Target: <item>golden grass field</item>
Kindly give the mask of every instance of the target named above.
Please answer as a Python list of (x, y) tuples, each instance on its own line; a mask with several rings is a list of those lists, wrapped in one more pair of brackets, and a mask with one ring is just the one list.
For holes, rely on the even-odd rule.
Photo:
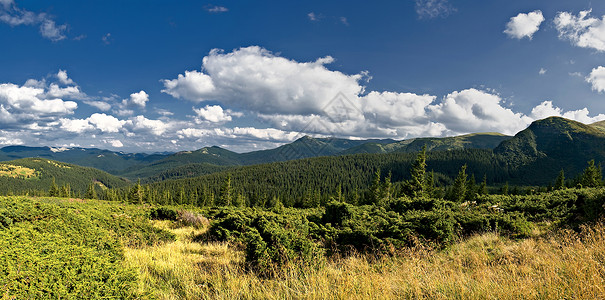
[(138, 291), (150, 298), (174, 299), (425, 299), (605, 299), (605, 225), (599, 224), (584, 228), (582, 235), (567, 230), (545, 234), (522, 240), (511, 240), (496, 233), (485, 233), (462, 240), (445, 250), (437, 250), (422, 248), (404, 249), (395, 257), (359, 255), (329, 259), (320, 269), (297, 268), (277, 270), (279, 275), (272, 279), (261, 278), (244, 267), (243, 253), (223, 243), (197, 243), (192, 241), (192, 237), (205, 231), (191, 227), (179, 227), (169, 221), (157, 221), (156, 226), (166, 228), (178, 235), (177, 242), (136, 249), (126, 249), (126, 263), (139, 271)]
[(29, 168), (26, 167), (7, 164), (0, 164), (0, 176), (8, 177), (13, 178), (22, 178), (24, 179), (37, 177), (38, 175), (36, 171), (36, 170)]

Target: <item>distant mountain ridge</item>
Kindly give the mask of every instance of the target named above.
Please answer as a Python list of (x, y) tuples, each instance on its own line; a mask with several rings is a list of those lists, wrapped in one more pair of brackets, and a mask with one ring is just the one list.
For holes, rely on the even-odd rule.
[[(194, 151), (183, 151), (171, 154), (125, 153), (93, 148), (67, 148), (8, 146), (0, 149), (0, 161), (4, 161), (30, 157), (39, 157), (96, 168), (117, 175), (132, 179), (152, 177), (169, 170), (174, 174), (188, 174), (195, 170), (194, 175), (200, 175), (216, 170), (215, 166), (242, 166), (324, 156), (365, 153), (416, 152), (426, 144), (429, 150), (448, 150), (470, 148), (492, 149), (496, 146), (496, 142), (510, 137), (499, 134), (474, 134), (475, 138), (468, 138), (467, 136), (443, 138), (427, 138), (398, 141), (391, 139), (380, 139), (358, 140), (335, 138), (315, 138), (308, 136), (304, 136), (292, 142), (273, 149), (262, 150), (243, 153), (238, 153), (215, 146), (202, 148)], [(179, 171), (182, 165), (187, 171)]]

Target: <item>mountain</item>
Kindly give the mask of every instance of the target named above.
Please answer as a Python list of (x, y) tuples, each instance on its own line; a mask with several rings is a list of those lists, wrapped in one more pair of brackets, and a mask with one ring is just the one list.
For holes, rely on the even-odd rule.
[(502, 142), (499, 146), (494, 149), (494, 153), (505, 158), (509, 165), (517, 171), (510, 175), (518, 179), (524, 180), (528, 183), (536, 183), (538, 179), (543, 177), (542, 173), (551, 174), (563, 169), (566, 174), (573, 175), (578, 174), (586, 165), (587, 161), (594, 159), (597, 163), (605, 160), (605, 132), (594, 125), (589, 125), (559, 117), (551, 117), (546, 119), (535, 121), (526, 129), (520, 132), (510, 139)]
[(36, 157), (76, 164), (82, 166), (92, 167), (114, 174), (118, 174), (130, 167), (136, 167), (148, 164), (163, 158), (167, 156), (161, 154), (125, 153), (93, 148), (82, 148), (78, 147), (68, 148), (64, 147), (60, 148), (44, 147), (8, 146), (0, 149), (0, 160), (4, 161), (25, 158)]
[(133, 179), (152, 177), (159, 175), (169, 169), (173, 173), (179, 173), (186, 174), (186, 170), (182, 170), (174, 169), (182, 166), (186, 166), (190, 164), (197, 164), (214, 165), (210, 168), (214, 170), (216, 166), (235, 166), (242, 165), (240, 154), (215, 146), (200, 149), (195, 151), (184, 151), (176, 153), (153, 162), (144, 166), (134, 166), (121, 173), (122, 176)]
[(605, 121), (598, 121), (600, 122), (596, 122), (589, 125), (593, 127), (600, 130), (605, 131)]
[(509, 136), (498, 133), (476, 133), (452, 137), (438, 138), (418, 138), (389, 143), (375, 143), (369, 142), (343, 151), (339, 154), (374, 153), (381, 153), (402, 152), (407, 153), (420, 151), (425, 145), (428, 151), (446, 151), (464, 149), (492, 149), (498, 146), (501, 142), (510, 138)]
[(54, 178), (58, 187), (68, 183), (73, 191), (80, 192), (85, 192), (88, 186), (93, 182), (100, 188), (118, 188), (128, 186), (130, 182), (103, 171), (88, 167), (83, 167), (76, 165), (51, 160), (44, 158), (27, 158), (2, 162), (0, 162), (0, 191), (10, 191), (14, 192), (27, 191), (48, 191)]

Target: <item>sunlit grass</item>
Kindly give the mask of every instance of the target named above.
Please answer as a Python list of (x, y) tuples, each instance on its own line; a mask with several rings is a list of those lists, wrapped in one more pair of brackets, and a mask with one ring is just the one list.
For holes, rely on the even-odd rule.
[(162, 221), (155, 224), (175, 233), (178, 237), (176, 242), (139, 249), (126, 249), (126, 262), (140, 271), (138, 290), (144, 294), (162, 299), (396, 299), (404, 298), (461, 299), (493, 298), (500, 299), (596, 299), (605, 298), (605, 226), (601, 224), (585, 228), (581, 235), (570, 232), (563, 232), (516, 241), (491, 233), (474, 236), (458, 243), (445, 250), (436, 250), (420, 248), (402, 250), (396, 257), (379, 257), (361, 254), (331, 259), (320, 269), (304, 268), (282, 269), (278, 278), (268, 279), (260, 277), (246, 268), (243, 262), (243, 254), (223, 243), (195, 243), (191, 238), (205, 231), (188, 227), (172, 228), (172, 222)]

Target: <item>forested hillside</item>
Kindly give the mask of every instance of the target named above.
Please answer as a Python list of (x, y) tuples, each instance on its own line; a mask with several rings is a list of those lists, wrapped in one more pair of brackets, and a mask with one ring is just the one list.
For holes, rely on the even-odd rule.
[(27, 158), (0, 163), (0, 189), (3, 194), (15, 194), (46, 195), (50, 190), (54, 188), (55, 196), (59, 196), (59, 193), (64, 196), (75, 195), (84, 195), (91, 185), (99, 192), (108, 188), (118, 188), (128, 186), (130, 182), (102, 171), (92, 168), (85, 167), (39, 158)]

